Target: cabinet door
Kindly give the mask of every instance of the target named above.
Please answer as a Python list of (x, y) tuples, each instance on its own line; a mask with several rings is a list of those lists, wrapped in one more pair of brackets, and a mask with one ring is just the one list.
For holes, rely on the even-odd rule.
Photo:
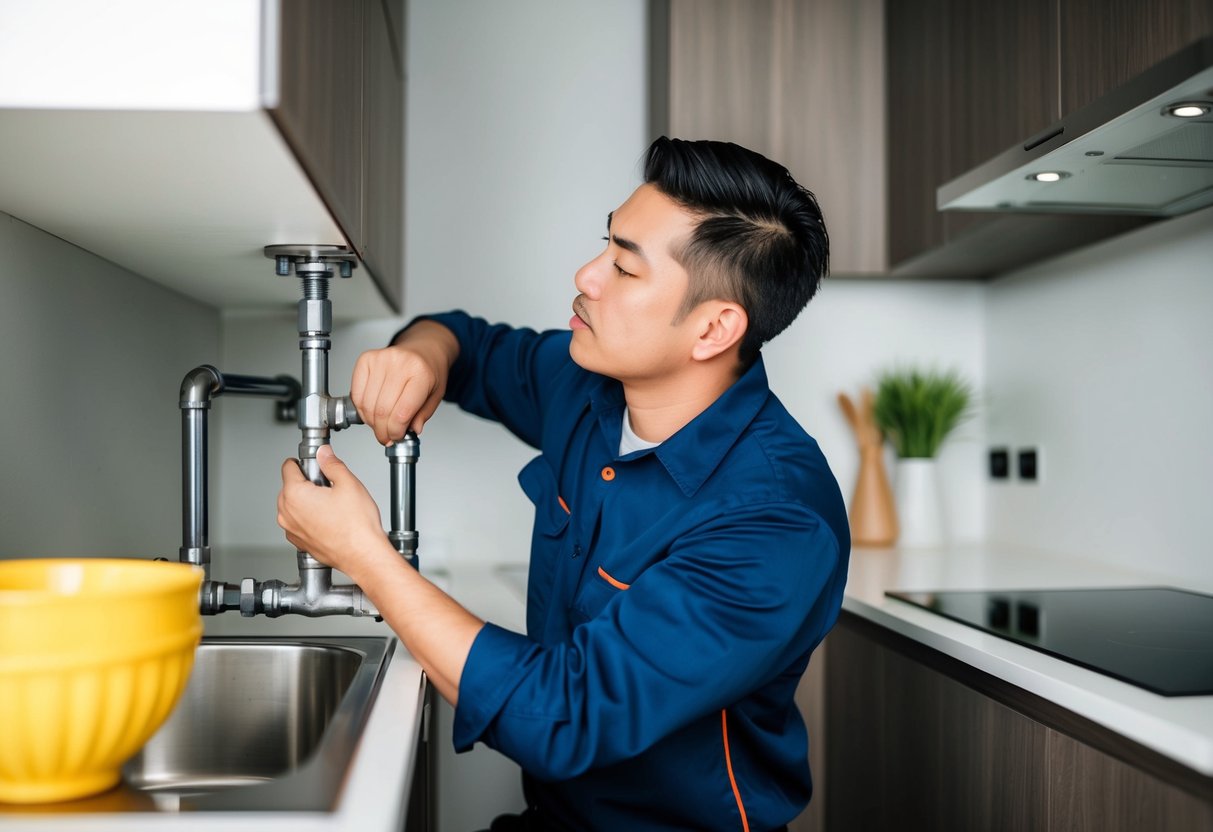
[(1060, 0), (1060, 82), (1062, 111), (1067, 114), (1091, 102), (1189, 44), (1213, 33), (1213, 4), (1206, 0)]
[[(1156, 829), (1213, 832), (1213, 797), (1208, 779), (1190, 770), (1177, 777), (1178, 765), (1168, 760), (1161, 775), (1124, 760), (1140, 759), (1143, 766), (1157, 766), (1150, 753), (1121, 738), (1112, 740), (1123, 760), (1087, 742), (1107, 743), (1107, 730), (1061, 709), (933, 650), (845, 611), (829, 636), (826, 669), (825, 792), (825, 810), (829, 829), (1058, 830), (1113, 832)], [(1105, 736), (1077, 734), (1092, 729)]]
[(1048, 732), (1048, 766), (1051, 776), (1049, 829), (1058, 832), (1136, 832), (1140, 830), (1182, 830), (1186, 832), (1208, 832), (1213, 829), (1213, 802), (1202, 801), (1172, 784), (1153, 777), (1113, 757), (1050, 728)]
[(365, 178), (364, 196), (365, 238), (363, 258), (381, 288), (395, 306), (400, 309), (403, 292), (404, 220), (403, 216), (405, 95), (404, 84), (405, 11), (403, 0), (370, 0), (366, 16)]
[[(1059, 119), (1056, 0), (1021, 0), (1011, 3), (990, 3), (985, 0), (950, 0), (948, 48), (948, 159), (937, 187), (977, 166), (1050, 126)], [(944, 241), (948, 243), (968, 230), (992, 219), (989, 214), (957, 212), (944, 213)]]
[(928, 0), (918, 3), (891, 3), (887, 7), (889, 144), (889, 260), (893, 266), (947, 244), (997, 220), (994, 216), (980, 213), (939, 213), (936, 208), (936, 188), (1049, 126), (1058, 119), (1056, 0), (1024, 0), (1014, 3), (993, 4), (979, 0)]
[(270, 113), (350, 243), (360, 254), (364, 247), (362, 180), (363, 172), (363, 122), (362, 117), (364, 6), (370, 0), (294, 0), (278, 4), (280, 17), (279, 54), (279, 103)]
[(944, 238), (943, 216), (936, 209), (936, 190), (950, 168), (948, 56), (950, 32), (948, 24), (949, 0), (924, 0), (915, 3), (891, 2), (886, 7), (887, 54), (888, 198), (888, 260), (891, 267), (943, 244)]
[(826, 691), (826, 812), (828, 829), (950, 829), (1013, 830), (1046, 828), (1048, 771), (1045, 766), (1045, 727), (866, 635), (871, 626), (845, 613), (829, 636)]
[(669, 4), (668, 122), (670, 135), (680, 138), (731, 140), (786, 165), (796, 180), (815, 193), (822, 208), (831, 244), (832, 273), (876, 273), (886, 269), (882, 2), (873, 0), (673, 0)]

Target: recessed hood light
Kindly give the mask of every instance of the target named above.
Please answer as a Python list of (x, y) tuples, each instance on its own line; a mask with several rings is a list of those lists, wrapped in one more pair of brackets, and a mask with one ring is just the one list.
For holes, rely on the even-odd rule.
[(1196, 42), (1032, 137), (946, 184), (936, 191), (939, 210), (1047, 213), (1109, 213), (1157, 217), (1175, 216), (1213, 205), (1213, 36)]
[(1057, 182), (1070, 176), (1069, 172), (1061, 171), (1043, 171), (1029, 174), (1026, 178), (1037, 182), (1048, 183)]
[(1213, 105), (1206, 102), (1182, 102), (1167, 106), (1163, 111), (1163, 114), (1179, 118), (1195, 118), (1206, 115), (1213, 109)]

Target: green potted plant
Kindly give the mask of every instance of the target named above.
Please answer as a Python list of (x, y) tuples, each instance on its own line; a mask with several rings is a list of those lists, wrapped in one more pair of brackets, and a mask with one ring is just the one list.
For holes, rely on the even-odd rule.
[(945, 543), (944, 519), (939, 492), (936, 458), (942, 444), (957, 425), (971, 415), (974, 397), (971, 385), (956, 371), (925, 370), (910, 367), (886, 370), (878, 375), (874, 407), (875, 420), (885, 437), (891, 442), (898, 457), (894, 488), (900, 529), (899, 545), (910, 547), (933, 547)]

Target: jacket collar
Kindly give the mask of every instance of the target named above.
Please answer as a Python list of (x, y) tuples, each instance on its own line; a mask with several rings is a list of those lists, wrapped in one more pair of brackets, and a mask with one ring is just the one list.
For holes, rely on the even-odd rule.
[[(623, 459), (633, 459), (654, 453), (675, 482), (687, 497), (693, 496), (718, 466), (726, 454), (762, 408), (770, 394), (762, 356), (714, 402), (675, 434), (655, 448), (634, 452)], [(622, 430), (622, 415), (626, 404), (622, 386), (618, 381), (604, 377), (590, 391), (590, 404), (608, 446), (617, 450)]]

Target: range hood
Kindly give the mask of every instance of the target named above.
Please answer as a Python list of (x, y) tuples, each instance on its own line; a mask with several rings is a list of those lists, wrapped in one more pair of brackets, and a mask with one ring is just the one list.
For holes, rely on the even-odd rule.
[[(937, 189), (938, 210), (1046, 213), (1120, 214), (1159, 217), (1175, 216), (1213, 204), (1213, 37), (1194, 43), (1129, 82), (1067, 116), (1047, 130)], [(1203, 113), (1186, 119), (1169, 113), (1179, 103), (1203, 105)], [(1037, 174), (1057, 174), (1056, 181), (1038, 181)]]

